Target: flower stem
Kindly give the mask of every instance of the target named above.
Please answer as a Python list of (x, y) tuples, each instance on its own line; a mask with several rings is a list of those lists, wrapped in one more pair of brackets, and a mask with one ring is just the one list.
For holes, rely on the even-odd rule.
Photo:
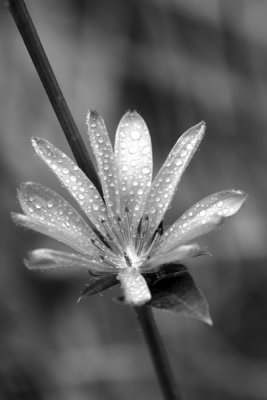
[(150, 351), (151, 356), (158, 379), (163, 393), (166, 400), (182, 400), (182, 398), (174, 379), (171, 367), (167, 356), (166, 351), (156, 325), (151, 308), (144, 306), (140, 306), (138, 307), (134, 307), (137, 316), (141, 326), (148, 346)]
[[(7, 6), (16, 24), (35, 67), (46, 92), (60, 124), (78, 165), (85, 173), (102, 195), (102, 191), (100, 182), (88, 153), (57, 81), (48, 59), (41, 43), (34, 25), (26, 6), (23, 0), (5, 0), (4, 4)], [(166, 400), (181, 400), (181, 396), (178, 392), (163, 344), (159, 335), (156, 324), (153, 317), (152, 311), (146, 306), (135, 307), (135, 311), (145, 336), (160, 384)]]
[(6, 0), (5, 4), (9, 10), (21, 35), (27, 49), (52, 106), (60, 124), (74, 156), (80, 168), (85, 172), (88, 177), (102, 194), (102, 191), (98, 176), (97, 175), (77, 127), (71, 114), (67, 104), (48, 59), (26, 6), (23, 0)]

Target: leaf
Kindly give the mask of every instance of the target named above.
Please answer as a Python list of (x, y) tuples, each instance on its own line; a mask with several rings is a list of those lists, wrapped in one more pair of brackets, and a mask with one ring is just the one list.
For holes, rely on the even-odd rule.
[(118, 281), (115, 275), (96, 277), (92, 275), (91, 276), (90, 281), (86, 285), (85, 289), (83, 289), (77, 301), (77, 303), (92, 295), (96, 294), (105, 290), (117, 284), (119, 282)]
[(180, 264), (172, 264), (168, 265), (164, 265), (156, 278), (155, 274), (150, 281), (149, 285), (152, 295), (152, 299), (149, 304), (150, 306), (161, 309), (170, 311), (184, 316), (198, 319), (212, 326), (212, 321), (210, 316), (208, 303), (205, 297), (194, 281), (192, 276), (187, 269), (187, 268)]

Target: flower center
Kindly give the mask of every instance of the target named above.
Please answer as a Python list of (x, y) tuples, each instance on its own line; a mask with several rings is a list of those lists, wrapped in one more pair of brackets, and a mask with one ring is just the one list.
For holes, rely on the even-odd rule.
[(116, 226), (111, 228), (109, 223), (105, 219), (101, 219), (101, 223), (106, 233), (105, 237), (100, 238), (100, 241), (92, 240), (93, 245), (100, 251), (100, 260), (116, 268), (136, 268), (138, 271), (149, 257), (149, 253), (155, 245), (162, 233), (162, 223), (150, 238), (148, 234), (149, 230), (149, 218), (147, 215), (142, 217), (136, 230), (134, 230), (132, 220), (131, 214), (128, 208), (126, 206), (124, 214), (122, 217), (118, 216)]

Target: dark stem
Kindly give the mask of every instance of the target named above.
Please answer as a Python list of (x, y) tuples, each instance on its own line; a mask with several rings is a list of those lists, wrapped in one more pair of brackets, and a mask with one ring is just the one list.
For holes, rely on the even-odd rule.
[(64, 133), (75, 158), (79, 166), (102, 194), (102, 191), (100, 183), (91, 160), (86, 149), (80, 134), (72, 116), (62, 92), (57, 81), (46, 54), (41, 43), (31, 17), (23, 0), (6, 0), (5, 2), (16, 24), (35, 67), (53, 108)]
[[(17, 26), (43, 85), (67, 140), (79, 167), (83, 170), (102, 195), (102, 189), (97, 175), (88, 153), (62, 93), (52, 69), (25, 4), (23, 0), (5, 0), (5, 4), (8, 8)], [(159, 335), (153, 316), (152, 311), (147, 307), (134, 307), (145, 336), (160, 384), (166, 400), (181, 400), (181, 396), (178, 392), (163, 344)]]
[(162, 391), (166, 400), (182, 400), (182, 398), (174, 379), (172, 371), (166, 352), (164, 345), (160, 336), (153, 316), (152, 309), (146, 306), (140, 306), (134, 308), (142, 329), (150, 351), (151, 357), (153, 361), (154, 366)]

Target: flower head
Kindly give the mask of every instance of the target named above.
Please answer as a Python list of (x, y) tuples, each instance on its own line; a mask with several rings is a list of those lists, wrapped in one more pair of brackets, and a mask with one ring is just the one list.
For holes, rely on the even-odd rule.
[(207, 233), (222, 223), (224, 219), (236, 213), (245, 201), (246, 195), (239, 190), (227, 190), (210, 195), (197, 203), (182, 215), (176, 222), (163, 233), (163, 217), (171, 202), (181, 177), (203, 138), (206, 125), (202, 122), (186, 131), (177, 141), (152, 183), (152, 152), (150, 135), (144, 120), (137, 112), (129, 112), (124, 115), (117, 128), (114, 151), (103, 120), (94, 110), (87, 117), (88, 134), (97, 163), (104, 199), (87, 177), (71, 159), (47, 141), (39, 138), (32, 139), (33, 146), (37, 154), (48, 166), (76, 201), (79, 208), (79, 213), (65, 200), (52, 190), (39, 184), (29, 182), (21, 185), (18, 191), (18, 198), (24, 214), (13, 214), (14, 221), (21, 225), (47, 235), (69, 246), (76, 253), (70, 253), (48, 249), (38, 249), (30, 252), (29, 257), (25, 262), (29, 269), (51, 269), (64, 267), (84, 269), (94, 274), (116, 275), (122, 285), (126, 301), (139, 306), (151, 300), (151, 293), (146, 280), (142, 274), (156, 273), (163, 264), (177, 262), (206, 253), (197, 243), (191, 243), (195, 238)]

